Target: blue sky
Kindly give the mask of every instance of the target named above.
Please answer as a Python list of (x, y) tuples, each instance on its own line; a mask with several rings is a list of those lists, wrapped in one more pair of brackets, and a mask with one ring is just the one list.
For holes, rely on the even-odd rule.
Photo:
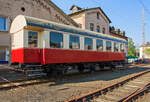
[[(88, 8), (101, 7), (106, 14), (110, 19), (113, 22), (110, 24), (117, 28), (120, 28), (121, 30), (125, 30), (127, 36), (132, 38), (136, 45), (141, 45), (142, 43), (142, 9), (143, 7), (141, 3), (139, 2), (140, 0), (50, 0), (53, 2), (67, 14), (71, 13), (70, 12), (70, 10), (69, 10), (72, 5), (77, 5), (82, 8)], [(145, 11), (145, 24), (146, 22), (145, 29), (145, 35), (146, 41), (149, 41), (150, 43), (150, 38), (149, 34), (150, 32), (150, 8), (149, 3), (150, 5), (150, 0), (141, 0), (145, 6), (147, 8)]]

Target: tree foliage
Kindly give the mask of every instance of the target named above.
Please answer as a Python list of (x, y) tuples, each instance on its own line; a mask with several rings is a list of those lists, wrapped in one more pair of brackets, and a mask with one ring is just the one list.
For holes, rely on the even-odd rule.
[(145, 50), (145, 54), (148, 56), (150, 56), (150, 48), (146, 48)]
[(133, 40), (130, 38), (128, 41), (128, 56), (135, 56), (136, 54), (135, 46)]

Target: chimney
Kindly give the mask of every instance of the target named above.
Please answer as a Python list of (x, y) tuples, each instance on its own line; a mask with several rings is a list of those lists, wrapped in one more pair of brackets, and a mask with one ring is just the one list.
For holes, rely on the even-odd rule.
[(71, 13), (74, 13), (79, 11), (83, 9), (75, 5), (73, 5), (70, 9)]
[(115, 29), (116, 34), (120, 35), (120, 29)]

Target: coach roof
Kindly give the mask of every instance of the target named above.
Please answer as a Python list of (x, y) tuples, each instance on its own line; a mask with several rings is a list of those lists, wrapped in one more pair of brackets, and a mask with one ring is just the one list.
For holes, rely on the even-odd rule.
[(57, 23), (50, 21), (36, 18), (32, 17), (25, 16), (21, 15), (18, 15), (14, 20), (12, 23), (10, 31), (10, 33), (14, 33), (24, 28), (24, 27), (31, 26), (37, 27), (45, 29), (49, 29), (58, 30), (60, 31), (72, 33), (86, 36), (91, 37), (104, 39), (109, 40), (115, 41), (123, 43), (127, 43), (128, 42), (123, 39), (115, 37), (110, 35), (102, 34), (100, 33), (87, 30), (85, 30), (71, 26)]

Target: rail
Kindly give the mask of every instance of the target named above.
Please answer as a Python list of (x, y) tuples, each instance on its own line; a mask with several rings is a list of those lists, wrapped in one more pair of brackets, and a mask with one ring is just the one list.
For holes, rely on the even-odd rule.
[(148, 91), (150, 88), (150, 82), (140, 88), (136, 90), (136, 91), (125, 97), (118, 101), (116, 102), (128, 102), (136, 99), (140, 96), (144, 95), (144, 93)]
[(81, 96), (75, 97), (67, 101), (68, 102), (88, 102), (86, 101), (91, 100), (99, 96), (100, 95), (104, 94), (112, 90), (117, 87), (121, 86), (129, 81), (134, 79), (145, 74), (150, 72), (150, 70), (146, 70), (148, 71), (141, 72), (135, 75), (131, 76), (128, 78), (122, 81), (118, 82), (114, 84), (109, 85), (100, 89), (96, 90), (92, 92), (90, 92)]

